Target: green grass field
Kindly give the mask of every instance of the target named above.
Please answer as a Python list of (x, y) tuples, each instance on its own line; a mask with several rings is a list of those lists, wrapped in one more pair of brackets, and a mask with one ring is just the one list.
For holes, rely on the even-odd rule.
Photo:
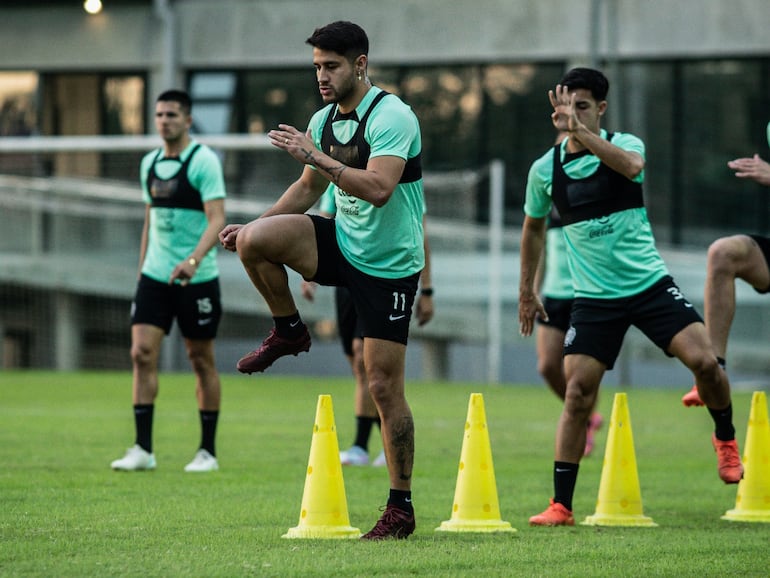
[[(735, 506), (736, 486), (725, 486), (718, 478), (710, 441), (711, 421), (704, 409), (686, 409), (678, 402), (688, 383), (677, 390), (627, 389), (644, 513), (659, 525), (653, 528), (613, 528), (578, 525), (572, 528), (529, 528), (527, 517), (544, 509), (550, 496), (554, 430), (560, 407), (544, 385), (489, 386), (474, 384), (409, 382), (407, 391), (416, 422), (416, 457), (413, 488), (418, 528), (407, 541), (372, 543), (349, 540), (283, 539), (282, 534), (298, 524), (318, 395), (331, 393), (340, 446), (347, 447), (353, 439), (352, 380), (226, 376), (217, 448), (221, 471), (211, 474), (185, 474), (182, 469), (198, 447), (199, 425), (190, 375), (163, 375), (157, 402), (154, 440), (158, 469), (150, 473), (115, 473), (108, 466), (134, 442), (129, 373), (82, 373), (0, 372), (0, 572), (2, 576), (494, 576), (770, 576), (770, 524), (729, 522), (719, 517)], [(514, 533), (490, 534), (435, 532), (442, 521), (450, 519), (470, 393), (483, 393), (502, 519), (518, 530)], [(386, 470), (368, 467), (343, 469), (351, 525), (367, 532), (377, 519), (389, 491)], [(595, 455), (582, 462), (574, 506), (577, 522), (595, 512), (607, 429), (600, 431)], [(745, 442), (751, 392), (734, 394), (735, 420), (740, 444)], [(600, 405), (608, 424), (615, 388), (603, 390)], [(375, 456), (381, 445), (374, 439), (370, 452)]]

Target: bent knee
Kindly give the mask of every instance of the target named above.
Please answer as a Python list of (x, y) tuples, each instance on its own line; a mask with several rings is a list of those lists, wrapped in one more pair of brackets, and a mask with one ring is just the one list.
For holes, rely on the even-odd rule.
[(574, 383), (569, 383), (566, 389), (565, 396), (565, 406), (572, 414), (588, 416), (593, 409), (596, 398), (596, 391), (592, 391), (588, 388), (582, 387)]
[(262, 223), (256, 221), (244, 226), (239, 233), (236, 239), (236, 250), (241, 259), (252, 259), (259, 256), (263, 238), (262, 227)]
[(720, 238), (711, 243), (708, 249), (707, 256), (707, 261), (710, 268), (715, 271), (720, 272), (729, 272), (737, 270), (746, 258), (747, 252), (747, 243), (750, 243), (750, 239), (743, 235), (735, 235), (733, 236)]
[(718, 380), (720, 369), (716, 356), (706, 353), (693, 360), (690, 366), (690, 368), (695, 377), (697, 382), (714, 382)]

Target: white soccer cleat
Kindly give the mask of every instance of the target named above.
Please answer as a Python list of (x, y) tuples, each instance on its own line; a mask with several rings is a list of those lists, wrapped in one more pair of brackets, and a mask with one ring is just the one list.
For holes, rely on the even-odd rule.
[(217, 459), (211, 453), (204, 449), (199, 449), (196, 453), (193, 460), (185, 466), (184, 471), (187, 472), (206, 472), (217, 471), (219, 468)]
[(148, 452), (138, 445), (134, 445), (126, 451), (125, 456), (110, 463), (113, 470), (126, 471), (155, 470), (156, 466), (156, 461), (154, 455)]
[(377, 467), (382, 467), (387, 466), (387, 462), (384, 450), (383, 449), (374, 461), (373, 460), (372, 466)]
[(342, 465), (361, 466), (366, 466), (369, 462), (369, 457), (367, 452), (359, 446), (354, 445), (347, 450), (340, 452), (340, 460)]

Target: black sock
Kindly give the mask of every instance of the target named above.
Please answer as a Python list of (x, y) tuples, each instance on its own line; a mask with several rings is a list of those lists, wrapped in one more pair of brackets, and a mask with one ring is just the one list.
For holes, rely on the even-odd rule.
[(559, 503), (572, 512), (572, 502), (579, 466), (580, 465), (566, 462), (554, 461), (554, 501)]
[(152, 453), (152, 433), (154, 409), (154, 404), (138, 404), (133, 406), (134, 412), (136, 435), (135, 443), (149, 453)]
[(392, 505), (411, 514), (414, 512), (411, 497), (411, 490), (401, 490), (391, 489), (388, 501), (388, 505)]
[(212, 456), (216, 457), (215, 446), (215, 438), (219, 412), (218, 410), (200, 410), (201, 432), (201, 449), (204, 449), (209, 452)]
[(356, 416), (356, 421), (357, 425), (356, 430), (356, 435), (354, 445), (359, 446), (368, 452), (368, 444), (372, 427), (375, 422), (379, 422), (379, 417), (360, 416)]
[(732, 422), (733, 413), (731, 403), (727, 408), (720, 410), (709, 408), (707, 408), (715, 423), (715, 437), (721, 441), (730, 441), (735, 439), (735, 429)]
[(274, 322), (277, 334), (281, 337), (286, 339), (293, 340), (298, 338), (303, 334), (306, 329), (305, 325), (302, 321), (298, 312), (296, 312), (292, 315), (283, 317), (273, 317)]

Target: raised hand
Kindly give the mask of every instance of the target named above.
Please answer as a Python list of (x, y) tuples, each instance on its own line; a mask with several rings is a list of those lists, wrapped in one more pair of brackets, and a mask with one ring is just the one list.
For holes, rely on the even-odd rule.
[(741, 158), (728, 162), (728, 167), (735, 171), (735, 176), (739, 178), (749, 179), (766, 186), (770, 186), (770, 164), (759, 157), (756, 153), (753, 157)]
[(551, 116), (555, 128), (560, 131), (572, 131), (576, 129), (580, 123), (575, 113), (575, 93), (570, 93), (568, 86), (557, 85), (555, 89), (549, 91), (549, 99), (554, 110)]

